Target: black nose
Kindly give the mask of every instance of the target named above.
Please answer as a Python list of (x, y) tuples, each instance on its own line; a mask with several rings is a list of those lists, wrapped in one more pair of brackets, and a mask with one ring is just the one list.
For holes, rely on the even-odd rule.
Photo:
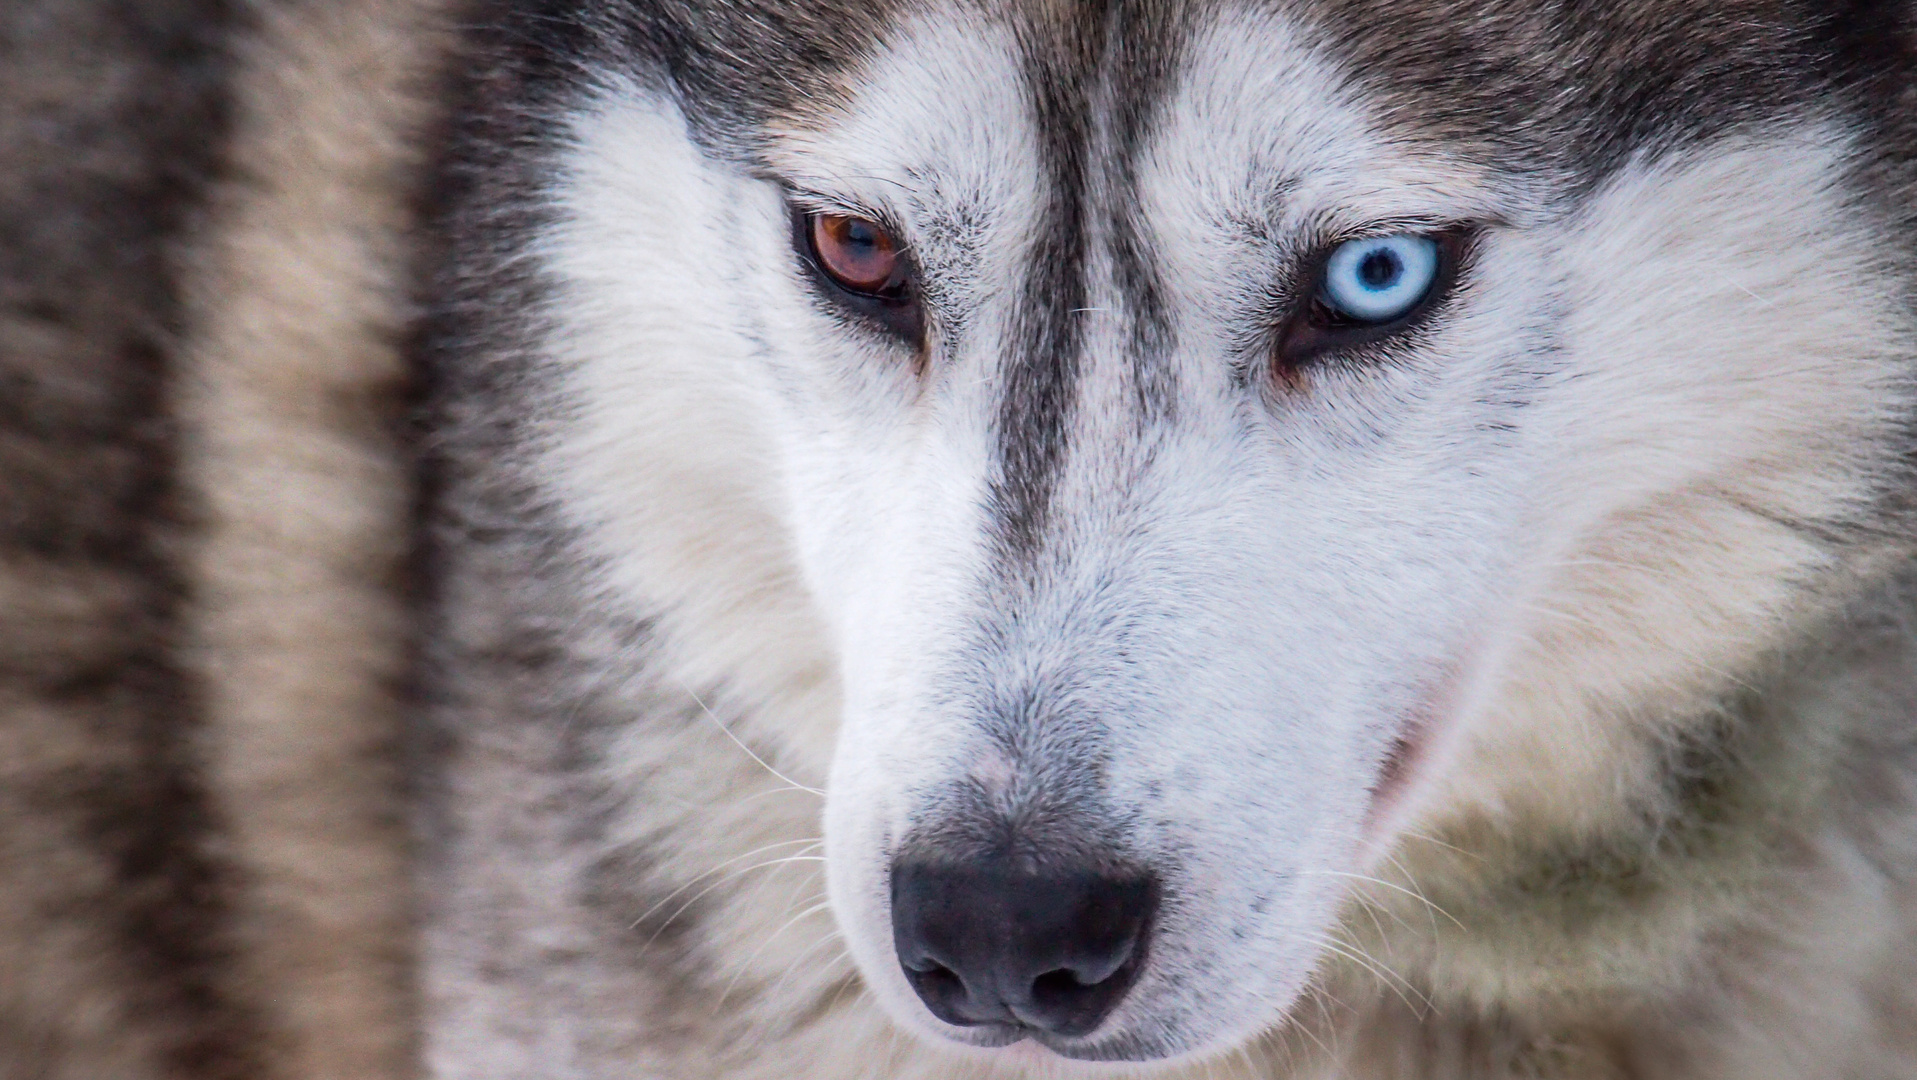
[(908, 980), (935, 1017), (954, 1025), (1017, 1024), (1066, 1037), (1090, 1033), (1119, 1004), (1143, 963), (1147, 935), (1158, 891), (1150, 876), (1086, 871), (1022, 872), (1001, 861), (954, 866), (902, 860), (894, 864), (892, 886), (895, 947)]

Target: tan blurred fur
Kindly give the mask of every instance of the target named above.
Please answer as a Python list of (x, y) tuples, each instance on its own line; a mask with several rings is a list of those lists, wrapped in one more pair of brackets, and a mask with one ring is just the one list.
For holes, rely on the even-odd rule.
[(276, 1060), (289, 1076), (348, 1079), (407, 1075), (413, 1046), (397, 744), (406, 637), (401, 591), (411, 487), (400, 448), (408, 262), (406, 240), (438, 47), (437, 2), (355, 0), (272, 8), (244, 49), (231, 178), (218, 195), (218, 222), (190, 280), (198, 333), (180, 382), (180, 414), (189, 435), (183, 468), (206, 517), (190, 565), (197, 596), (188, 628), (193, 660), (206, 688), (212, 787), (232, 830), (232, 852), (249, 874), (236, 914), (243, 959), (235, 971), (242, 996), (262, 1002)]
[(0, 367), (13, 403), (0, 430), (0, 482), (8, 530), (0, 540), (0, 753), (0, 1077), (400, 1078), (414, 1072), (398, 747), (405, 636), (402, 581), (412, 486), (400, 448), (410, 220), (435, 82), (439, 4), (407, 0), (249, 4), (27, 2), (0, 13), (0, 220), (9, 250), (0, 266)]

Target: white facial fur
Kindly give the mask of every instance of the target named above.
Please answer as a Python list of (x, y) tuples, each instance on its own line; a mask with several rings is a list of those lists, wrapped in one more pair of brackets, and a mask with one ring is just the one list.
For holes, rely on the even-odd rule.
[[(1856, 454), (1891, 416), (1890, 310), (1834, 184), (1846, 141), (1817, 123), (1635, 165), (1574, 207), (1553, 204), (1548, 177), (1520, 184), (1384, 132), (1324, 55), (1277, 18), (1230, 17), (1197, 38), (1140, 166), (1142, 221), (1164, 277), (1177, 393), (1168, 419), (1140, 424), (1126, 352), (1130, 321), (1095, 219), (1088, 310), (1047, 314), (1084, 321), (1081, 379), (1045, 544), (1028, 589), (998, 575), (986, 509), (1012, 307), (1044, 205), (1038, 141), (1009, 33), (979, 21), (942, 16), (902, 33), (858, 79), (844, 113), (778, 135), (772, 164), (807, 200), (896, 220), (920, 261), (934, 309), (934, 346), (923, 375), (898, 341), (832, 315), (799, 272), (781, 189), (702, 159), (668, 105), (620, 85), (582, 122), (564, 191), (570, 218), (540, 253), (561, 288), (553, 350), (577, 416), (553, 429), (549, 451), (557, 493), (604, 563), (606, 599), (659, 619), (667, 675), (692, 687), (725, 687), (744, 736), (800, 782), (824, 787), (831, 910), (867, 986), (893, 1017), (938, 1039), (963, 1039), (920, 1006), (893, 956), (887, 866), (946, 789), (968, 781), (1013, 807), (1076, 758), (1099, 763), (1099, 806), (1134, 857), (1162, 874), (1169, 896), (1141, 979), (1102, 1029), (1067, 1054), (1187, 1057), (1231, 1048), (1278, 1024), (1327, 956), (1352, 879), (1375, 868), (1401, 829), (1473, 808), (1587, 821), (1646, 761), (1651, 733), (1614, 718), (1603, 706), (1689, 701), (1697, 671), (1730, 670), (1764, 641), (1767, 615), (1819, 553), (1748, 509), (1816, 520), (1863, 492), (1871, 465)], [(1263, 372), (1271, 290), (1327, 236), (1400, 221), (1486, 223), (1454, 301), (1392, 365), (1312, 372), (1300, 388), (1275, 388)], [(987, 703), (1037, 690), (1051, 707), (1009, 746), (985, 737)], [(1418, 744), (1410, 780), (1382, 804), (1372, 794), (1396, 738)]]

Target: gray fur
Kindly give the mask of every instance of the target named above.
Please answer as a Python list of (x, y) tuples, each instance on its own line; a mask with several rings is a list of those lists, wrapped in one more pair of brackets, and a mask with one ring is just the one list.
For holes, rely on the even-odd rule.
[(10, 5), (0, 27), (0, 362), (8, 389), (0, 445), (6, 547), (5, 800), (0, 879), (7, 881), (0, 945), (0, 1069), (7, 1076), (252, 1076), (257, 1065), (252, 1011), (222, 988), (233, 874), (218, 856), (219, 828), (195, 760), (197, 695), (178, 654), (184, 575), (176, 554), (185, 523), (173, 468), (178, 449), (161, 400), (185, 327), (178, 262), (221, 165), (235, 16), (223, 3), (163, 3), (121, 12), (102, 5), (51, 2)]

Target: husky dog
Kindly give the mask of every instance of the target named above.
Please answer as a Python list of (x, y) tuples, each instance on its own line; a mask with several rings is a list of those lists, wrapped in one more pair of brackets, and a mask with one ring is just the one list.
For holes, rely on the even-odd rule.
[(1917, 1077), (1917, 18), (1905, 3), (1265, 0), (543, 1), (470, 14), (435, 205), (422, 359), (429, 383), (424, 729), (418, 741), (424, 1052), (444, 1078), (1586, 1077)]

